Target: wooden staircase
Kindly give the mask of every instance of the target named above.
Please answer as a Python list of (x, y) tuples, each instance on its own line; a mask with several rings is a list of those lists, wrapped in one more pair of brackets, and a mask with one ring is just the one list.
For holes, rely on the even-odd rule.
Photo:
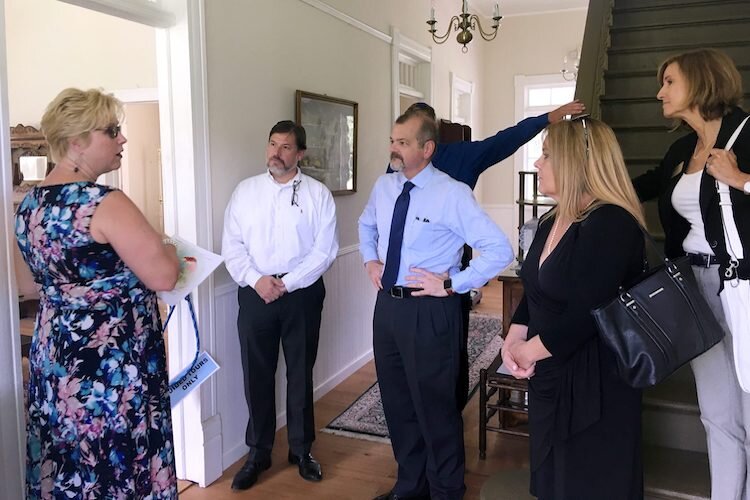
[[(692, 49), (712, 47), (725, 51), (734, 60), (743, 78), (746, 103), (750, 94), (750, 0), (590, 0), (576, 92), (576, 97), (583, 100), (594, 116), (599, 117), (614, 129), (632, 177), (658, 165), (671, 143), (688, 132), (685, 128), (670, 132), (673, 124), (663, 117), (660, 102), (655, 98), (661, 84), (656, 79), (658, 66), (669, 56)], [(646, 498), (675, 499), (709, 499), (710, 483), (704, 430), (700, 421), (693, 376), (689, 367), (685, 366), (663, 383), (645, 392), (643, 417), (645, 457)], [(657, 239), (663, 238), (655, 201), (645, 204), (649, 229)]]

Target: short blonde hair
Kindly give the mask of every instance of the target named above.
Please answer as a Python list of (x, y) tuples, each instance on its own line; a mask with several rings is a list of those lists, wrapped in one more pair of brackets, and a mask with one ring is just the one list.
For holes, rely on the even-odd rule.
[(669, 57), (660, 66), (657, 75), (658, 83), (662, 85), (664, 72), (670, 64), (675, 63), (686, 80), (688, 90), (687, 105), (691, 108), (695, 106), (704, 120), (711, 120), (721, 118), (729, 113), (733, 107), (741, 105), (743, 96), (742, 78), (734, 62), (726, 53), (712, 48), (704, 48), (686, 52)]
[[(555, 210), (564, 220), (579, 221), (585, 218), (592, 209), (601, 204), (613, 204), (626, 210), (645, 228), (645, 221), (642, 210), (626, 168), (620, 147), (611, 128), (599, 120), (586, 117), (570, 121), (565, 120), (549, 125), (546, 131), (546, 138), (559, 199)], [(583, 199), (588, 193), (595, 201), (587, 208), (583, 207)]]
[(98, 89), (82, 90), (74, 88), (67, 88), (61, 92), (49, 103), (41, 120), (41, 128), (49, 145), (52, 160), (57, 163), (67, 155), (70, 139), (80, 138), (88, 142), (90, 131), (99, 128), (104, 128), (119, 121), (123, 114), (122, 103), (111, 94), (107, 94)]

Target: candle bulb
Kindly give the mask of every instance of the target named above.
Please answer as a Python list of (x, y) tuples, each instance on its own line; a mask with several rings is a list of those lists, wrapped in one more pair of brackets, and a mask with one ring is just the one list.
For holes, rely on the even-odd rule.
[(499, 14), (499, 6), (497, 2), (494, 6), (494, 13), (493, 17), (496, 18), (500, 17)]
[(467, 0), (463, 0), (463, 8), (462, 12), (465, 13), (469, 12), (468, 11), (467, 2)]
[(435, 12), (434, 8), (431, 8), (431, 11), (430, 20), (435, 20)]

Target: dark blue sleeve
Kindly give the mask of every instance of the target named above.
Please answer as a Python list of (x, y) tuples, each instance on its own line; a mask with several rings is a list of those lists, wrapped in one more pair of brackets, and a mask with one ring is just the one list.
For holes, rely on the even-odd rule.
[(546, 127), (548, 120), (547, 113), (539, 116), (525, 119), (513, 126), (500, 131), (493, 136), (480, 141), (450, 143), (446, 144), (438, 144), (437, 150), (432, 160), (434, 166), (453, 178), (474, 188), (481, 173), (490, 167), (509, 157)]

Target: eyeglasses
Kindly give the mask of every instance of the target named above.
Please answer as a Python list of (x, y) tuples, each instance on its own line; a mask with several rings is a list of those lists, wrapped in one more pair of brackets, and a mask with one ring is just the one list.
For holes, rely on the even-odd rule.
[(299, 207), (298, 193), (299, 187), (301, 183), (301, 179), (298, 179), (293, 182), (293, 191), (291, 201), (291, 206), (295, 206)]
[(586, 149), (586, 158), (590, 157), (589, 156), (590, 145), (589, 144), (589, 134), (586, 119), (591, 116), (588, 114), (582, 114), (570, 118), (571, 122), (580, 120), (582, 125), (583, 130)]
[(111, 138), (116, 139), (121, 132), (122, 127), (119, 125), (110, 125), (104, 128), (97, 128), (93, 130), (95, 130), (103, 132)]

